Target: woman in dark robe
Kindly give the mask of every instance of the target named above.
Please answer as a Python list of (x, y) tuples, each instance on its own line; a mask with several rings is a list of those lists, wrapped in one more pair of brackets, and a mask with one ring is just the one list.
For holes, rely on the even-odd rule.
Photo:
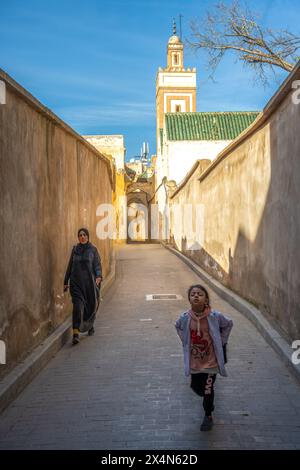
[(102, 280), (101, 260), (97, 249), (89, 240), (89, 233), (87, 229), (81, 228), (78, 232), (78, 237), (79, 243), (73, 247), (64, 280), (64, 292), (68, 289), (70, 280), (70, 293), (72, 298), (73, 308), (73, 344), (79, 344), (79, 332), (88, 332), (89, 337), (94, 334), (94, 322), (97, 310), (99, 305), (100, 287)]

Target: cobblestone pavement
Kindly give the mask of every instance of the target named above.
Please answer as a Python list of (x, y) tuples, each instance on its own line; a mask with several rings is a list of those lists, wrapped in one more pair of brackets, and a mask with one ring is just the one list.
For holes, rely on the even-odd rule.
[[(201, 401), (191, 390), (183, 372), (183, 362), (181, 346), (173, 324), (178, 315), (188, 307), (186, 292), (189, 285), (200, 280), (182, 261), (159, 245), (126, 245), (118, 251), (117, 279), (102, 303), (96, 322), (96, 333), (94, 337), (83, 336), (80, 344), (74, 348), (68, 343), (0, 417), (0, 449), (7, 449), (242, 449), (300, 449), (300, 387), (285, 367), (275, 352), (271, 349), (252, 324), (228, 304), (211, 292), (212, 306), (232, 317), (234, 324), (228, 348), (229, 362), (227, 368), (229, 374), (227, 378), (218, 377), (215, 385), (216, 393), (215, 427), (211, 432), (201, 433), (199, 428), (203, 413)], [(146, 301), (144, 295), (153, 293), (181, 294), (184, 300)]]

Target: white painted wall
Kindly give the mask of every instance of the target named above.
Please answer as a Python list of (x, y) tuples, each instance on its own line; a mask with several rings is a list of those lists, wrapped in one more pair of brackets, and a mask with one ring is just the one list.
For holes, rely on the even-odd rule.
[(177, 184), (180, 183), (196, 161), (200, 159), (205, 159), (214, 160), (219, 153), (232, 141), (230, 139), (225, 141), (165, 141), (163, 151), (165, 163), (164, 169), (167, 173), (166, 175), (169, 180), (175, 180)]
[(194, 70), (190, 72), (183, 71), (177, 72), (171, 72), (159, 71), (157, 75), (157, 87), (178, 87), (191, 88), (189, 87), (196, 88), (196, 69), (192, 69)]
[[(166, 140), (165, 129), (164, 131), (164, 143), (162, 153), (160, 148), (157, 155), (156, 176), (156, 189), (161, 184), (163, 177), (167, 177), (168, 180), (175, 180), (178, 185), (181, 182), (197, 160), (204, 159), (214, 160), (223, 149), (232, 142), (232, 140), (220, 141), (172, 141)], [(162, 186), (158, 191), (156, 195), (157, 202), (160, 214), (163, 214), (166, 207), (166, 195), (165, 188)]]
[[(166, 176), (168, 179), (168, 163), (166, 155), (164, 152), (162, 154), (159, 150), (157, 157), (156, 168), (156, 188), (158, 188), (162, 181), (162, 179)], [(156, 197), (160, 213), (164, 210), (166, 197), (164, 187), (161, 187), (158, 191)]]

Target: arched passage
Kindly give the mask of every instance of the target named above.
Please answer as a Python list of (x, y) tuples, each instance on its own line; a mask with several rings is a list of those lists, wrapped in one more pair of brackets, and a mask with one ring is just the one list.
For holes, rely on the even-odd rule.
[(135, 192), (127, 193), (127, 242), (144, 243), (150, 241), (149, 232), (149, 221), (151, 220), (151, 216), (149, 213), (149, 206), (148, 202), (147, 193), (139, 192)]
[(151, 200), (153, 200), (155, 182), (153, 177), (143, 180), (132, 181), (128, 184), (126, 192), (127, 200), (127, 243), (147, 243), (151, 242)]

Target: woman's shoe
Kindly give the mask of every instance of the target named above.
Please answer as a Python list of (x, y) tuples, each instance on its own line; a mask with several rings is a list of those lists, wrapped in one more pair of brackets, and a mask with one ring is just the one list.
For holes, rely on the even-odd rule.
[(91, 327), (88, 331), (88, 336), (93, 336), (95, 332), (94, 327)]
[(79, 343), (80, 342), (79, 335), (80, 334), (73, 334), (72, 344), (75, 345)]

